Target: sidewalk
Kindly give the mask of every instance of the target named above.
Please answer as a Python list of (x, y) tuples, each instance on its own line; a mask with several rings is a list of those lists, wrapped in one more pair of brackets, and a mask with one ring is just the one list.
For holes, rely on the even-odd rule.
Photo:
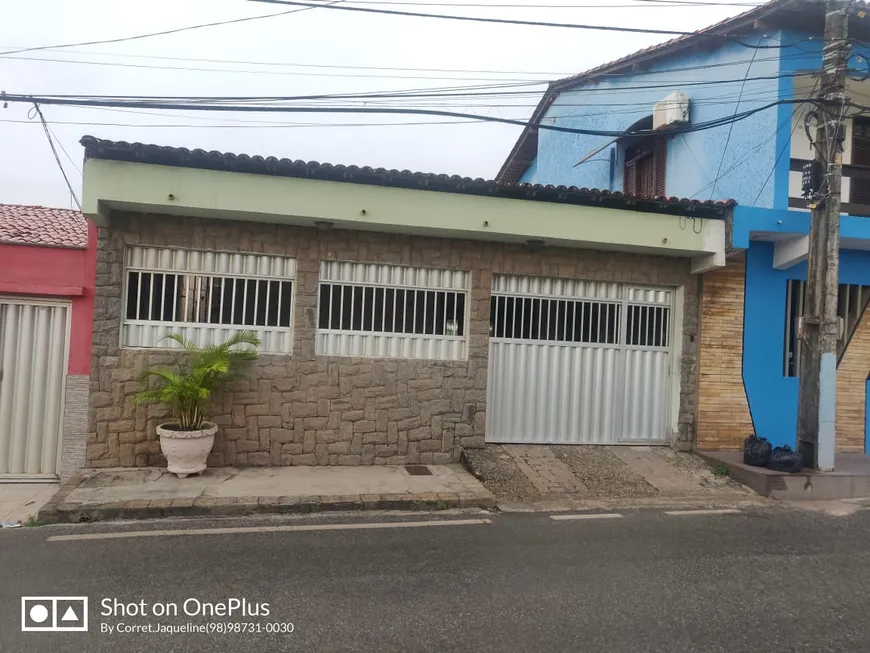
[(0, 522), (25, 521), (31, 516), (36, 516), (38, 511), (58, 492), (58, 483), (0, 483)]
[(305, 467), (209, 468), (200, 476), (180, 479), (162, 469), (150, 468), (94, 470), (74, 477), (68, 481), (39, 513), (39, 520), (44, 523), (86, 522), (110, 519), (143, 519), (173, 516), (232, 516), (271, 513), (301, 513), (327, 511), (372, 510), (434, 510), (474, 507), (488, 509), (495, 507), (495, 498), (483, 485), (458, 464), (445, 465)]
[(754, 492), (724, 475), (716, 475), (711, 467), (692, 453), (678, 453), (667, 447), (579, 445), (489, 445), (483, 449), (466, 451), (464, 460), (471, 471), (496, 498), (500, 509), (507, 511), (575, 510), (614, 506), (687, 505), (696, 504), (703, 507), (725, 506), (759, 499)]

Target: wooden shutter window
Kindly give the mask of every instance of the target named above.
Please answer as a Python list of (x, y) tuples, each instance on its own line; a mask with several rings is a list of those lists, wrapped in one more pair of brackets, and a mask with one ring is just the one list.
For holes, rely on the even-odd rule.
[(654, 197), (666, 197), (666, 171), (667, 149), (667, 141), (663, 138), (659, 138), (655, 144), (654, 149), (655, 185)]
[(636, 193), (636, 184), (637, 172), (636, 161), (631, 162), (626, 164), (624, 174), (624, 193), (632, 195)]

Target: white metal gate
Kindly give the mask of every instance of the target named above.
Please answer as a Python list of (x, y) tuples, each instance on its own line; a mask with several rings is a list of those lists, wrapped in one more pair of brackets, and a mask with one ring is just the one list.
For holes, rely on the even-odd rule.
[(68, 355), (69, 309), (68, 304), (0, 298), (0, 406), (0, 480), (37, 478), (57, 475), (62, 429), (63, 402)]
[(631, 286), (624, 284), (501, 275), (493, 277), (487, 409), (486, 441), (506, 443), (626, 443), (663, 442), (669, 439), (672, 290)]

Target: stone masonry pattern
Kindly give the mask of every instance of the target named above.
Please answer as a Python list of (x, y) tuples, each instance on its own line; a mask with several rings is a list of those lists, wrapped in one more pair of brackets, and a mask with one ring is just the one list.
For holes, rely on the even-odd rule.
[[(210, 419), (220, 426), (209, 462), (210, 466), (283, 465), (436, 464), (458, 461), (462, 450), (484, 446), (491, 279), (493, 274), (524, 274), (684, 287), (679, 428), (673, 439), (681, 450), (692, 446), (697, 398), (698, 279), (690, 274), (688, 259), (554, 248), (533, 251), (518, 245), (336, 230), (323, 231), (295, 226), (112, 212), (111, 227), (99, 231), (86, 467), (164, 466), (155, 427), (168, 417), (162, 406), (133, 407), (140, 374), (154, 364), (171, 364), (176, 356), (163, 351), (120, 348), (124, 247), (133, 244), (275, 254), (297, 258), (292, 356), (261, 355), (244, 378), (214, 397)], [(469, 360), (456, 362), (315, 356), (315, 341), (319, 261), (343, 260), (469, 270), (472, 278), (469, 301)]]

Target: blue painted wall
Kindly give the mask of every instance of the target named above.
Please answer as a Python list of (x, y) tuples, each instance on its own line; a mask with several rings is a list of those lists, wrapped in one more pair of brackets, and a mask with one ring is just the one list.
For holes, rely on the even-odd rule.
[[(796, 446), (798, 378), (784, 376), (783, 364), (785, 345), (784, 341), (786, 310), (786, 284), (789, 279), (806, 280), (806, 263), (797, 265), (787, 270), (773, 270), (773, 243), (753, 242), (746, 252), (746, 273), (743, 360), (743, 377), (751, 414), (757, 434), (768, 439), (775, 446), (786, 444)], [(870, 285), (870, 252), (851, 250), (841, 250), (839, 282), (844, 283)]]
[[(690, 99), (691, 122), (695, 124), (734, 114), (743, 77), (772, 77), (779, 74), (779, 49), (753, 50), (730, 42), (711, 52), (685, 54), (657, 65), (647, 72), (611, 78), (560, 94), (541, 123), (597, 130), (622, 131), (651, 113), (654, 104), (673, 91), (683, 91)], [(722, 154), (729, 130), (727, 126), (679, 135), (668, 140), (667, 195), (705, 199), (735, 199), (742, 204), (772, 207), (774, 202), (774, 166), (780, 111), (775, 107), (734, 124), (727, 150)], [(524, 175), (523, 182), (559, 184), (622, 190), (623, 158), (619, 156), (611, 186), (610, 151), (615, 145), (603, 150), (578, 167), (574, 167), (580, 158), (611, 139), (604, 137), (570, 134), (541, 130), (539, 134), (538, 155), (534, 165)], [(748, 110), (775, 101), (779, 92), (778, 79), (746, 81), (738, 111)], [(748, 42), (779, 43), (779, 32), (773, 32), (770, 37), (746, 38)], [(722, 84), (689, 85), (699, 81), (708, 81), (739, 80)], [(722, 160), (721, 175), (714, 192), (712, 184)], [(701, 65), (711, 67), (701, 70), (678, 70)], [(789, 133), (790, 111), (782, 128)], [(631, 89), (638, 86), (658, 86), (662, 88)]]

